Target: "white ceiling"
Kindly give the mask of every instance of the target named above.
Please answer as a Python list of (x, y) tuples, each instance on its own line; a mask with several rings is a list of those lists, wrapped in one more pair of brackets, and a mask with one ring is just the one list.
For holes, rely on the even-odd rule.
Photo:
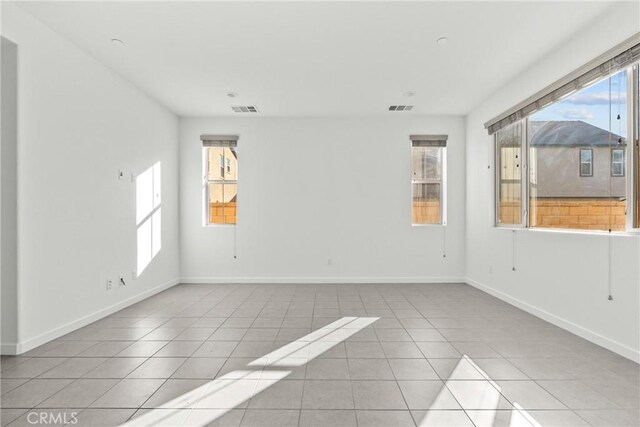
[[(292, 116), (396, 114), (466, 114), (498, 88), (581, 29), (612, 5), (608, 2), (479, 2), (188, 2), (126, 2), (112, 1), (66, 2), (19, 2), (21, 7), (181, 116), (233, 115), (230, 105), (256, 105), (263, 116)], [(415, 104), (412, 113), (386, 113), (389, 104)], [(444, 35), (450, 39), (446, 45), (438, 45), (435, 40)], [(123, 39), (125, 46), (114, 46), (111, 38)], [(225, 96), (229, 90), (240, 94), (235, 100)], [(406, 91), (416, 91), (416, 96), (409, 98), (402, 96)]]

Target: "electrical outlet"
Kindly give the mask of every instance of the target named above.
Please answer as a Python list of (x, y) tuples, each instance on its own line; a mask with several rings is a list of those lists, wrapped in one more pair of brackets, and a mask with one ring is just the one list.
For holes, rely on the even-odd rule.
[(327, 265), (331, 266), (332, 264), (333, 266), (333, 260), (332, 258), (328, 258), (327, 261)]
[(106, 284), (106, 288), (107, 290), (111, 290), (113, 283), (114, 282), (110, 279), (107, 279)]

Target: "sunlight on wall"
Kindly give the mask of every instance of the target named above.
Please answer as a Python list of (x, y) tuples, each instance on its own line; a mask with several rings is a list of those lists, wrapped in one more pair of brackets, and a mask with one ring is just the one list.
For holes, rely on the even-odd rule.
[(161, 162), (158, 162), (136, 177), (136, 215), (137, 237), (137, 276), (140, 276), (145, 269), (161, 249)]

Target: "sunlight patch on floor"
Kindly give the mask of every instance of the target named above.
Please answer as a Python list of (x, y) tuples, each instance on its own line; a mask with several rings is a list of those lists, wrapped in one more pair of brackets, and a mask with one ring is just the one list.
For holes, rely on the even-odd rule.
[[(302, 366), (375, 322), (379, 317), (344, 317), (253, 361), (248, 364), (249, 369), (233, 371), (200, 386), (145, 412), (124, 424), (124, 426), (204, 426), (214, 421), (289, 375), (292, 371), (285, 369)], [(283, 368), (276, 370), (270, 369), (262, 370), (263, 367), (274, 367)], [(203, 407), (206, 411), (193, 411)]]
[[(541, 427), (537, 421), (515, 401), (512, 406), (501, 393), (501, 389), (468, 355), (463, 355), (445, 381), (444, 385), (432, 403), (430, 408), (420, 422), (419, 427), (434, 426), (441, 422), (442, 411), (437, 411), (445, 407), (451, 392), (463, 409), (474, 411), (473, 422), (476, 426), (491, 427), (498, 424), (502, 426), (504, 420), (498, 418), (498, 410), (503, 413), (510, 411), (508, 427)], [(506, 403), (510, 407), (505, 407)]]

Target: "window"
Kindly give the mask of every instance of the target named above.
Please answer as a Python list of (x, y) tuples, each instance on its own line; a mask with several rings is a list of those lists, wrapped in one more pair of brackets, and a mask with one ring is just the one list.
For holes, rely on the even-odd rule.
[(624, 170), (625, 170), (624, 159), (624, 149), (611, 149), (611, 177), (622, 177), (625, 175)]
[[(529, 173), (536, 173), (537, 181), (529, 180), (529, 223), (531, 227), (584, 229), (595, 230), (626, 230), (626, 182), (622, 174), (627, 132), (626, 113), (627, 70), (623, 70), (580, 90), (569, 96), (540, 110), (528, 118), (529, 128), (528, 139), (529, 157), (536, 159), (535, 168), (530, 167)], [(579, 158), (579, 175), (589, 179), (577, 178), (570, 165)], [(620, 167), (618, 175), (614, 173), (616, 167)], [(614, 165), (614, 160), (619, 157), (620, 162)]]
[(447, 136), (441, 135), (412, 135), (412, 224), (446, 224), (446, 191), (445, 187), (446, 179), (446, 144)]
[(135, 181), (136, 187), (136, 214), (137, 236), (137, 268), (136, 273), (139, 277), (152, 260), (161, 250), (161, 163), (159, 162), (136, 177)]
[(233, 136), (220, 136), (202, 135), (205, 172), (203, 186), (205, 205), (205, 225), (233, 225), (237, 223), (237, 172), (238, 168), (237, 137)]
[(522, 161), (524, 128), (519, 121), (498, 131), (495, 136), (496, 146), (496, 163), (498, 170), (496, 174), (497, 178), (497, 209), (496, 216), (498, 224), (511, 225), (521, 225), (523, 216), (523, 193), (522, 179), (523, 169)]
[(580, 149), (580, 177), (593, 177), (593, 151), (590, 149)]
[[(554, 228), (622, 231), (627, 229), (627, 182), (625, 176), (628, 126), (627, 119), (630, 69), (625, 69), (595, 82), (537, 110), (528, 116), (496, 131), (494, 135), (496, 151), (496, 224), (503, 225)], [(527, 183), (523, 189), (520, 183)]]

